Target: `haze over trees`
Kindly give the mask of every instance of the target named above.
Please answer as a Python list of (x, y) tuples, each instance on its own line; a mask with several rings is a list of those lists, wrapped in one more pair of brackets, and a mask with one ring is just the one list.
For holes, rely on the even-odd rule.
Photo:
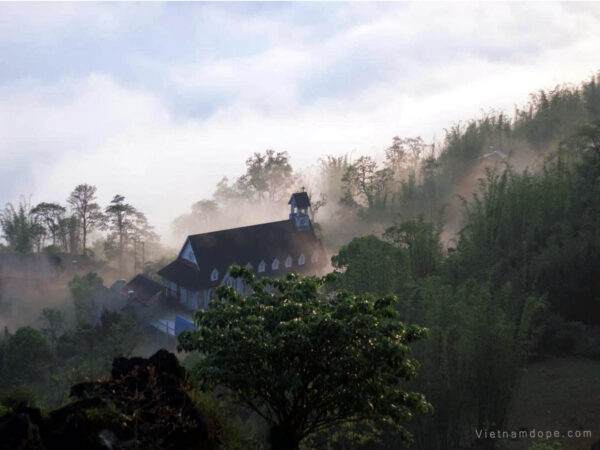
[[(268, 427), (267, 439), (256, 439), (279, 448), (303, 445), (326, 448), (393, 449), (411, 432), (416, 449), (498, 448), (498, 441), (477, 439), (473, 429), (502, 429), (508, 422), (521, 376), (530, 364), (552, 358), (576, 357), (589, 362), (600, 362), (600, 191), (600, 76), (583, 83), (539, 92), (511, 118), (500, 112), (448, 128), (443, 143), (428, 143), (417, 137), (394, 137), (382, 160), (368, 156), (323, 156), (314, 174), (294, 171), (287, 154), (270, 151), (249, 158), (243, 175), (219, 183), (212, 199), (199, 199), (188, 214), (175, 220), (175, 227), (188, 234), (260, 220), (265, 217), (282, 218), (282, 205), (290, 191), (308, 185), (313, 200), (323, 198), (317, 217), (320, 233), (332, 256), (335, 279), (260, 280), (239, 268), (233, 273), (245, 277), (255, 292), (243, 298), (227, 286), (219, 288), (219, 296), (227, 300), (197, 315), (201, 330), (181, 335), (181, 348), (190, 351), (186, 362), (202, 404), (243, 421), (245, 431)], [(49, 375), (59, 373), (60, 392), (66, 395), (70, 377), (58, 368), (69, 368), (74, 378), (107, 373), (112, 356), (134, 352), (135, 337), (126, 334), (135, 329), (128, 318), (108, 313), (96, 325), (89, 324), (89, 296), (98, 276), (91, 274), (72, 279), (73, 310), (79, 309), (79, 323), (63, 325), (60, 312), (43, 311), (39, 331), (32, 326), (6, 333), (0, 344), (0, 377), (3, 385), (15, 390), (25, 384), (47, 392)], [(32, 252), (51, 242), (69, 252), (71, 235), (83, 250), (82, 233), (61, 232), (60, 220), (82, 216), (71, 210), (45, 220), (46, 207), (34, 210), (24, 199), (18, 206), (7, 205), (0, 217), (7, 252)], [(116, 260), (126, 256), (140, 235), (148, 240), (152, 230), (123, 196), (114, 196), (106, 241), (101, 244)], [(591, 428), (598, 424), (583, 422), (579, 411), (569, 411), (578, 427)], [(430, 410), (421, 395), (403, 396), (410, 392), (421, 393), (433, 407), (433, 414), (417, 414), (408, 422), (409, 414)], [(36, 344), (23, 355), (14, 350), (19, 346)], [(0, 398), (0, 406), (11, 409), (14, 402)], [(422, 328), (427, 328), (428, 339), (420, 339)], [(246, 406), (241, 410), (230, 399)]]

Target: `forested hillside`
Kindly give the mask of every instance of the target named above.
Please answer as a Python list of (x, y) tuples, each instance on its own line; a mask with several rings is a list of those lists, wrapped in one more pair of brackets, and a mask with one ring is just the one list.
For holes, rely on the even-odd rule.
[[(285, 151), (256, 153), (246, 161), (246, 172), (234, 179), (222, 178), (211, 198), (199, 199), (188, 213), (174, 219), (173, 228), (179, 235), (283, 217), (290, 191), (304, 185), (312, 198), (311, 220), (331, 255), (331, 268), (338, 276), (319, 281), (289, 280), (276, 286), (290, 295), (277, 304), (265, 285), (255, 284), (255, 295), (245, 300), (226, 290), (221, 291), (239, 315), (203, 313), (197, 317), (207, 328), (227, 328), (231, 344), (249, 329), (248, 341), (258, 346), (210, 354), (205, 338), (218, 350), (220, 333), (186, 334), (181, 349), (202, 351), (209, 356), (188, 353), (189, 390), (200, 393), (200, 406), (228, 426), (219, 430), (221, 442), (266, 448), (276, 440), (264, 436), (264, 422), (293, 430), (295, 416), (286, 409), (288, 398), (279, 399), (289, 421), (281, 425), (251, 396), (260, 391), (252, 383), (252, 361), (261, 361), (260, 373), (290, 375), (272, 385), (290, 383), (289, 398), (303, 384), (284, 367), (278, 369), (261, 351), (287, 349), (281, 359), (299, 365), (300, 357), (286, 359), (290, 336), (277, 328), (280, 324), (311, 336), (291, 343), (327, 356), (326, 343), (337, 346), (332, 354), (351, 369), (374, 378), (364, 399), (371, 407), (355, 404), (350, 373), (317, 374), (309, 389), (318, 389), (318, 380), (339, 380), (345, 390), (338, 405), (348, 405), (348, 414), (315, 408), (315, 418), (303, 392), (290, 408), (308, 409), (305, 433), (286, 448), (399, 448), (411, 440), (404, 431), (412, 433), (415, 449), (503, 448), (506, 442), (477, 438), (475, 430), (535, 426), (508, 420), (525, 368), (558, 357), (576, 357), (597, 363), (600, 357), (600, 74), (577, 86), (560, 86), (531, 95), (530, 103), (509, 115), (505, 112), (491, 113), (467, 123), (450, 125), (442, 143), (426, 143), (419, 137), (394, 137), (384, 157), (324, 155), (315, 171), (296, 171)], [(17, 398), (54, 407), (66, 399), (64, 380), (75, 382), (86, 375), (98, 376), (108, 372), (110, 359), (122, 352), (131, 353), (139, 337), (128, 332), (127, 318), (107, 313), (94, 327), (77, 318), (69, 329), (61, 316), (47, 311), (41, 316), (46, 326), (39, 331), (29, 327), (6, 331), (0, 343), (1, 414), (16, 409)], [(42, 251), (50, 242), (54, 254), (103, 258), (121, 267), (138, 236), (155, 239), (146, 218), (118, 196), (103, 211), (110, 219), (98, 220), (96, 255), (86, 252), (84, 212), (67, 217), (61, 205), (7, 206), (0, 219), (7, 253)], [(248, 369), (248, 377), (227, 390), (231, 370), (218, 365), (247, 351), (249, 359), (235, 362)], [(353, 337), (351, 325), (362, 333), (373, 332), (373, 342), (361, 335), (349, 359), (331, 329)], [(70, 284), (74, 307), (98, 279), (77, 277)], [(368, 371), (363, 364), (377, 365), (393, 350), (379, 324), (398, 334), (393, 363), (382, 362), (380, 370)], [(404, 409), (395, 412), (374, 400), (377, 392), (394, 397)], [(252, 306), (247, 330), (223, 324), (223, 317), (243, 321), (248, 307)], [(594, 442), (600, 439), (599, 421), (564, 425), (593, 431)], [(389, 324), (397, 319), (429, 330), (410, 333)], [(43, 394), (53, 379), (62, 391), (55, 399)], [(119, 228), (121, 213), (129, 214), (130, 232)], [(336, 417), (321, 431), (319, 413)], [(364, 345), (371, 345), (380, 359), (364, 357)], [(315, 309), (303, 310), (300, 295), (307, 295)], [(36, 355), (24, 356), (17, 347), (35, 347)], [(155, 257), (145, 265), (148, 273), (161, 265)], [(564, 439), (553, 448), (571, 448)], [(246, 408), (232, 407), (237, 398)], [(396, 389), (412, 392), (410, 399)], [(316, 296), (326, 305), (320, 311)], [(355, 321), (347, 308), (355, 308)], [(317, 401), (327, 404), (327, 395)]]

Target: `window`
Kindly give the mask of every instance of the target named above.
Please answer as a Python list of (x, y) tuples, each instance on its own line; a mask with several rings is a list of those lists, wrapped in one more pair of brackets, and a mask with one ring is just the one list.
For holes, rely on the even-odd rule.
[(312, 263), (317, 263), (319, 259), (319, 254), (316, 252), (315, 251), (312, 255), (311, 260)]
[(261, 261), (258, 266), (258, 272), (260, 273), (265, 272), (266, 267), (266, 263), (263, 261)]
[(286, 259), (285, 263), (285, 267), (288, 268), (292, 266), (292, 260), (291, 256), (288, 256)]
[(212, 271), (211, 276), (211, 281), (217, 281), (218, 279), (219, 274), (217, 269), (216, 268)]
[(278, 270), (279, 266), (279, 260), (276, 258), (275, 258), (272, 263), (272, 270)]
[(301, 265), (305, 264), (305, 258), (304, 254), (301, 254), (299, 258), (298, 259), (298, 264)]

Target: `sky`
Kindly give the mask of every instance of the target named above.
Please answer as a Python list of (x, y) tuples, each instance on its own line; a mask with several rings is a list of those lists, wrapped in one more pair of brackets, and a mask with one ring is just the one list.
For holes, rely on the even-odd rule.
[(421, 136), (427, 141), (443, 141), (445, 128), (500, 109), (510, 114), (527, 102), (531, 93), (565, 83), (578, 84), (600, 70), (600, 3), (88, 3), (80, 3), (0, 3), (0, 207), (23, 196), (34, 204), (44, 201), (65, 202), (71, 190), (80, 182), (97, 185), (99, 201), (106, 205), (117, 192), (144, 213), (168, 242), (171, 220), (188, 211), (192, 202), (210, 197), (219, 178), (241, 176), (247, 156), (268, 149), (289, 152), (294, 168), (309, 168), (325, 155), (380, 155), (394, 136), (410, 137)]

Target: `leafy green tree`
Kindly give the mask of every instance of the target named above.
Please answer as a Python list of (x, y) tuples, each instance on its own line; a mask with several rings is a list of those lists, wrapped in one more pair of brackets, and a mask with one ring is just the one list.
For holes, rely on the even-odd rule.
[(52, 238), (52, 245), (56, 245), (57, 241), (57, 236), (60, 229), (60, 223), (66, 212), (66, 208), (57, 203), (52, 203), (42, 202), (34, 207), (30, 212), (40, 219), (41, 223), (43, 223), (48, 233)]
[(206, 355), (194, 372), (204, 384), (228, 387), (242, 404), (264, 418), (270, 429), (269, 440), (273, 449), (296, 449), (304, 438), (316, 432), (341, 423), (370, 421), (392, 423), (404, 440), (410, 437), (402, 425), (416, 414), (432, 410), (422, 394), (406, 391), (402, 384), (416, 375), (419, 364), (409, 357), (411, 343), (421, 339), (427, 331), (416, 326), (406, 326), (400, 321), (394, 297), (377, 298), (354, 296), (344, 291), (325, 299), (318, 292), (332, 277), (300, 277), (290, 273), (284, 280), (256, 279), (249, 270), (234, 266), (229, 269), (232, 278), (241, 278), (252, 293), (245, 298), (230, 286), (220, 286), (209, 310), (196, 312), (195, 319), (200, 330), (180, 333), (179, 346), (181, 350), (202, 352)]
[(408, 220), (387, 228), (383, 235), (384, 239), (398, 247), (407, 250), (412, 275), (417, 278), (435, 274), (440, 267), (443, 257), (440, 239), (440, 234), (441, 230), (432, 223), (423, 221), (425, 220), (421, 217), (415, 220)]
[(372, 235), (355, 238), (348, 244), (341, 247), (337, 255), (332, 257), (332, 265), (342, 272), (334, 284), (357, 294), (372, 293), (378, 295), (384, 295), (397, 293), (403, 282), (407, 280), (408, 269), (406, 265), (406, 260), (403, 253), (392, 245)]
[(19, 204), (17, 209), (10, 203), (6, 205), (4, 211), (0, 212), (0, 226), (3, 232), (2, 236), (7, 242), (10, 249), (17, 252), (24, 253), (28, 253), (32, 251), (37, 238), (42, 235), (41, 227), (31, 209), (29, 204), (23, 199)]
[(80, 238), (79, 237), (79, 233), (80, 227), (78, 215), (71, 215), (60, 219), (58, 225), (58, 230), (57, 235), (61, 244), (61, 246), (64, 252), (74, 255), (78, 252)]
[(230, 185), (227, 178), (223, 178), (218, 184), (214, 197), (217, 201), (225, 203), (231, 200), (242, 199), (252, 199), (262, 203), (272, 204), (277, 203), (289, 195), (289, 190), (296, 179), (289, 161), (289, 156), (287, 152), (276, 152), (272, 150), (266, 150), (263, 154), (256, 152), (246, 160), (246, 173), (238, 178)]
[(103, 310), (98, 328), (98, 335), (97, 340), (101, 345), (101, 352), (108, 368), (114, 357), (121, 356), (129, 357), (140, 342), (141, 340), (141, 334), (134, 319), (130, 317), (111, 310)]
[(107, 239), (107, 244), (105, 248), (107, 255), (111, 255), (111, 250), (115, 250), (115, 243), (120, 268), (122, 271), (125, 252), (130, 245), (137, 245), (138, 242), (157, 241), (158, 237), (153, 231), (153, 227), (149, 225), (148, 221), (144, 214), (129, 204), (125, 202), (125, 197), (116, 194), (110, 204), (105, 210), (105, 225), (111, 232)]
[(82, 246), (84, 254), (87, 247), (87, 235), (102, 223), (103, 219), (103, 214), (99, 205), (96, 201), (96, 187), (88, 184), (79, 184), (72, 192), (67, 200), (74, 212), (78, 215), (82, 233)]
[(96, 285), (103, 283), (102, 279), (94, 271), (82, 276), (76, 274), (68, 284), (69, 289), (74, 302), (76, 319), (79, 324), (83, 323), (88, 321), (92, 313), (92, 307), (91, 296)]
[(33, 328), (26, 326), (18, 329), (14, 334), (10, 336), (5, 344), (5, 348), (3, 360), (3, 371), (7, 379), (15, 383), (21, 381), (29, 382), (38, 381), (45, 375), (47, 366), (52, 357), (52, 351), (48, 342), (41, 332)]
[(106, 224), (118, 241), (118, 252), (120, 268), (122, 269), (124, 252), (128, 239), (130, 233), (134, 226), (134, 221), (137, 211), (133, 206), (125, 202), (125, 197), (117, 194), (112, 198), (110, 205), (106, 207), (105, 212)]
[(65, 329), (65, 319), (64, 314), (62, 311), (52, 308), (44, 308), (40, 316), (40, 321), (42, 322), (42, 326), (41, 330), (50, 343), (53, 349), (55, 349), (60, 336)]

